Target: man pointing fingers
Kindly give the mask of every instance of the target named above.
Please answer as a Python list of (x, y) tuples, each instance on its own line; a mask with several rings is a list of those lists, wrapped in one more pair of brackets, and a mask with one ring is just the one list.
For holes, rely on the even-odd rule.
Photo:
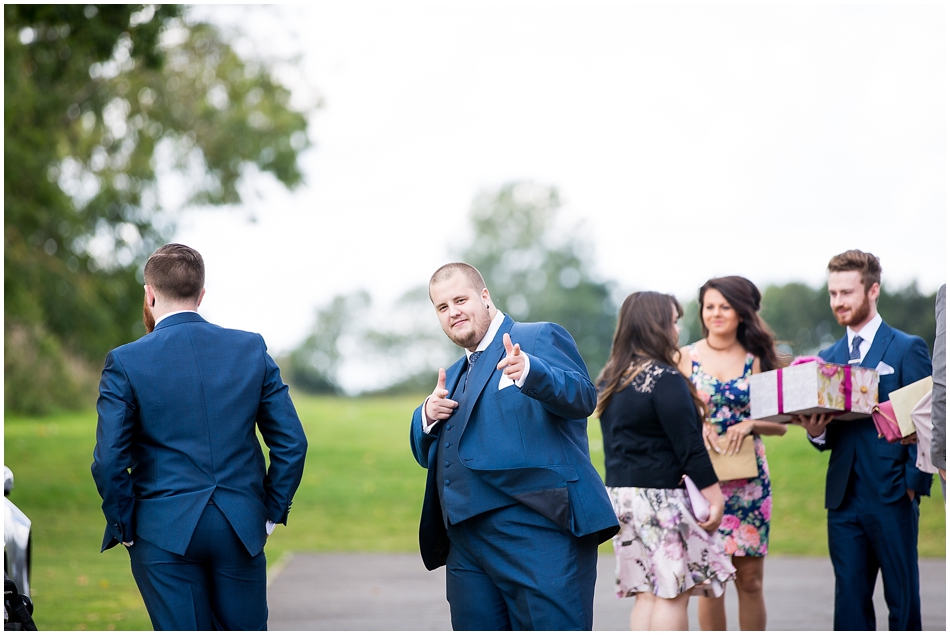
[(502, 371), (513, 381), (518, 382), (521, 378), (525, 371), (527, 360), (527, 355), (521, 351), (520, 344), (513, 344), (508, 333), (503, 333), (503, 342), (506, 352), (506, 356), (497, 364), (496, 368)]
[(438, 381), (436, 386), (426, 403), (425, 413), (430, 421), (443, 420), (448, 419), (454, 412), (458, 406), (457, 402), (448, 398), (449, 392), (446, 388), (446, 372), (444, 368), (440, 368)]

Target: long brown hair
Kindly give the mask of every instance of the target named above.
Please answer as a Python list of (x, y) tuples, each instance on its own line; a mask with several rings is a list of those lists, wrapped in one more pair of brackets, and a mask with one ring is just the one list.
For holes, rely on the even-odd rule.
[(727, 276), (708, 280), (699, 290), (699, 300), (700, 320), (703, 337), (708, 337), (708, 330), (702, 319), (702, 309), (706, 292), (711, 288), (719, 291), (740, 317), (737, 333), (737, 339), (746, 351), (759, 358), (762, 371), (768, 371), (786, 365), (784, 358), (778, 352), (775, 345), (776, 341), (775, 335), (758, 313), (761, 306), (761, 293), (751, 281), (741, 276)]
[[(676, 310), (679, 319), (683, 316), (683, 309), (679, 302), (671, 295), (651, 291), (631, 293), (624, 301), (621, 307), (608, 361), (596, 380), (599, 390), (598, 401), (594, 416), (600, 417), (614, 394), (628, 386), (634, 378), (634, 369), (645, 362), (655, 361), (677, 369), (678, 345), (675, 335), (672, 309)], [(687, 378), (683, 377), (698, 410), (705, 419), (706, 409), (705, 403), (699, 397), (694, 386)]]

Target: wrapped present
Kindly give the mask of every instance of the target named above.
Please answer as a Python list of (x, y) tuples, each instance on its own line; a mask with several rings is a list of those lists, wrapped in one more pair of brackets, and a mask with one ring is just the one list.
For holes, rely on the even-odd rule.
[(816, 360), (795, 364), (784, 368), (753, 375), (749, 378), (750, 390), (750, 418), (783, 423), (791, 421), (792, 415), (808, 415), (818, 413), (833, 413), (839, 421), (868, 417), (877, 403), (879, 377), (876, 370), (857, 366), (840, 365)]

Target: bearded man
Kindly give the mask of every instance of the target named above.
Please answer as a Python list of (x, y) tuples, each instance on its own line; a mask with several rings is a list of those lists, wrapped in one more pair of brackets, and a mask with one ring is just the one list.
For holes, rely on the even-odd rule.
[[(932, 476), (916, 469), (917, 445), (891, 444), (879, 437), (871, 418), (833, 422), (830, 414), (796, 418), (807, 431), (810, 442), (820, 450), (832, 450), (827, 471), (825, 504), (828, 511), (828, 548), (836, 576), (834, 630), (876, 630), (872, 598), (877, 575), (880, 569), (889, 613), (889, 630), (922, 630), (917, 547), (920, 496), (930, 495)], [(888, 326), (877, 312), (882, 267), (876, 255), (852, 249), (832, 258), (828, 265), (828, 287), (831, 308), (839, 324), (846, 327), (846, 336), (818, 354), (825, 361), (877, 369), (880, 378), (878, 396), (880, 402), (886, 401), (890, 392), (931, 375), (932, 365), (925, 341)]]
[[(260, 335), (218, 327), (206, 321), (196, 312), (204, 296), (205, 266), (198, 251), (177, 243), (160, 247), (145, 264), (143, 320), (148, 334), (107, 354), (100, 384), (97, 434), (92, 469), (107, 523), (101, 548), (103, 552), (121, 543), (128, 551), (132, 572), (155, 630), (266, 630), (267, 615), (265, 542), (276, 524), (285, 524), (304, 466), (308, 443), (285, 384)], [(266, 468), (257, 430), (268, 447), (270, 461)]]
[(480, 272), (466, 263), (451, 263), (438, 269), (429, 280), (429, 294), (444, 333), (466, 353), (447, 370), (440, 368), (435, 390), (413, 414), (410, 438), (414, 457), (429, 471), (419, 533), (423, 560), (429, 571), (447, 564), (446, 592), (454, 630), (591, 630), (598, 545), (618, 532), (619, 526), (602, 480), (590, 462), (586, 426), (596, 404), (596, 391), (569, 332), (553, 323), (517, 323), (496, 309)]

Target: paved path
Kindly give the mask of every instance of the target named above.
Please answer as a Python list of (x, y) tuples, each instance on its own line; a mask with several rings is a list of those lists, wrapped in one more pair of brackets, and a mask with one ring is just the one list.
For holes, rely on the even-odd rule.
[[(427, 573), (418, 554), (324, 554), (298, 553), (272, 568), (268, 594), (271, 630), (451, 630), (448, 605), (444, 598), (444, 568)], [(830, 630), (832, 626), (834, 580), (830, 560), (823, 558), (770, 556), (766, 561), (765, 590), (770, 630)], [(600, 555), (595, 601), (594, 630), (628, 630), (632, 599), (617, 600), (613, 594), (613, 556)], [(920, 560), (923, 630), (946, 631), (946, 560)], [(875, 596), (878, 630), (887, 630), (887, 612), (879, 579)], [(726, 603), (730, 630), (738, 630), (735, 590), (729, 587)], [(690, 601), (690, 628), (697, 631), (696, 602)]]

